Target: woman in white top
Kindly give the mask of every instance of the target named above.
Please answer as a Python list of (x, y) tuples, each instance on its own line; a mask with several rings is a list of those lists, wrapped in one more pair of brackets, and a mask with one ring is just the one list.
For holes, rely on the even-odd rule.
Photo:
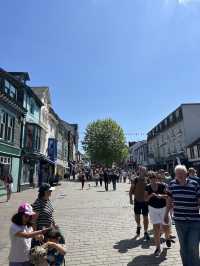
[(31, 247), (31, 242), (32, 238), (42, 239), (43, 238), (43, 234), (44, 234), (50, 229), (46, 229), (37, 231), (33, 231), (33, 229), (31, 225), (31, 222), (32, 218), (35, 214), (30, 204), (26, 203), (22, 204), (21, 204), (19, 208), (17, 213), (12, 217), (12, 223), (10, 227), (10, 234), (11, 246), (9, 256), (9, 266), (30, 266), (29, 257), (29, 255)]

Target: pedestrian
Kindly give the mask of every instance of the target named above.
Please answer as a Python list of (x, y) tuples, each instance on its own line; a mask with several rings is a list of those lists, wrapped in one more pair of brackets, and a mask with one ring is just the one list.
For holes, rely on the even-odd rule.
[(59, 266), (63, 265), (64, 259), (64, 257), (66, 253), (65, 241), (62, 235), (59, 230), (55, 229), (49, 231), (45, 236), (46, 243), (43, 245), (48, 249), (47, 254), (47, 261), (49, 264), (50, 265), (54, 266)]
[(30, 258), (31, 242), (32, 238), (36, 238), (37, 240), (41, 240), (45, 237), (42, 236), (49, 230), (49, 228), (41, 230), (33, 231), (33, 228), (31, 224), (32, 220), (35, 215), (35, 213), (32, 208), (30, 204), (26, 203), (24, 203), (19, 206), (18, 211), (12, 218), (12, 223), (10, 227), (10, 237), (11, 245), (9, 255), (9, 266), (30, 266)]
[(104, 181), (105, 187), (105, 191), (108, 191), (109, 178), (108, 174), (108, 170), (106, 169), (104, 169)]
[(85, 176), (84, 171), (81, 171), (79, 174), (79, 179), (81, 183), (81, 189), (83, 190), (84, 189), (85, 181), (86, 177)]
[(5, 188), (6, 188), (7, 196), (7, 203), (11, 198), (12, 190), (13, 182), (13, 178), (11, 174), (6, 174), (8, 175), (5, 175), (3, 179)]
[(116, 189), (116, 185), (118, 176), (117, 175), (116, 171), (112, 171), (111, 178), (114, 192)]
[(172, 206), (174, 207), (174, 217), (175, 225), (180, 245), (180, 253), (183, 265), (184, 266), (199, 266), (200, 264), (199, 254), (200, 222), (200, 215), (199, 211), (200, 199), (200, 188), (199, 183), (187, 177), (187, 168), (183, 165), (177, 165), (175, 168), (175, 179), (169, 184), (168, 191), (168, 196), (167, 207), (165, 217), (166, 224), (169, 220), (169, 212)]
[(94, 172), (94, 178), (96, 186), (97, 187), (98, 186), (99, 176), (98, 170), (97, 168)]
[(147, 171), (146, 167), (141, 166), (139, 169), (139, 176), (135, 178), (131, 185), (129, 193), (130, 200), (130, 204), (133, 205), (133, 193), (134, 195), (134, 207), (135, 219), (137, 226), (136, 235), (139, 236), (141, 232), (141, 223), (140, 219), (141, 215), (143, 216), (144, 236), (145, 240), (150, 240), (150, 238), (148, 232), (148, 226), (149, 222), (148, 215), (148, 205), (146, 201), (145, 203), (145, 191), (147, 183), (147, 179), (146, 175)]
[(127, 177), (127, 172), (124, 170), (122, 174), (123, 176), (123, 182), (126, 183)]
[(148, 176), (149, 178), (150, 183), (146, 187), (145, 200), (148, 202), (150, 219), (153, 225), (154, 233), (154, 239), (156, 247), (156, 249), (154, 253), (156, 256), (159, 256), (161, 252), (161, 242), (160, 244), (161, 229), (163, 230), (165, 234), (166, 242), (167, 247), (171, 247), (170, 233), (169, 228), (169, 222), (167, 225), (164, 221), (165, 214), (166, 210), (166, 203), (167, 195), (166, 186), (164, 183), (157, 181), (157, 177), (155, 172), (149, 172)]
[(99, 178), (101, 188), (103, 183), (104, 174), (102, 169), (100, 169)]
[(197, 176), (197, 170), (196, 172), (195, 168), (192, 168), (192, 167), (188, 169), (188, 176), (190, 180), (193, 180), (199, 183), (200, 186), (200, 177)]
[(53, 226), (56, 227), (56, 226), (53, 214), (54, 213), (54, 209), (52, 203), (50, 199), (52, 191), (56, 190), (54, 189), (56, 188), (52, 187), (47, 183), (43, 183), (40, 187), (39, 190), (38, 197), (34, 203), (33, 204), (33, 209), (35, 213), (36, 211), (37, 217), (35, 225), (35, 229), (41, 229)]

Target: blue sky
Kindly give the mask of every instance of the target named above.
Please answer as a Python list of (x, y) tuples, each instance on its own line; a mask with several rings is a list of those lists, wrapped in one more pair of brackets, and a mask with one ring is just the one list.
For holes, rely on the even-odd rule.
[(87, 124), (92, 120), (109, 117), (115, 119), (124, 128), (125, 132), (135, 134), (127, 136), (128, 140), (132, 140), (144, 138), (146, 133), (158, 122), (179, 105), (184, 102), (200, 102), (200, 0), (81, 0), (22, 0), (18, 1), (8, 0), (1, 3), (1, 27), (0, 60), (1, 66), (8, 71), (28, 71), (31, 78), (30, 85), (36, 86), (45, 85), (50, 86), (54, 109), (65, 121), (76, 122), (80, 125), (80, 132), (83, 132)]

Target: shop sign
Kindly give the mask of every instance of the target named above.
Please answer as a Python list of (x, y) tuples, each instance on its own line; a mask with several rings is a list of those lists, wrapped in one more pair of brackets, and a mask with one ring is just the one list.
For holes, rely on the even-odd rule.
[(49, 138), (48, 141), (48, 156), (50, 160), (55, 161), (56, 161), (57, 157), (57, 140), (53, 138)]

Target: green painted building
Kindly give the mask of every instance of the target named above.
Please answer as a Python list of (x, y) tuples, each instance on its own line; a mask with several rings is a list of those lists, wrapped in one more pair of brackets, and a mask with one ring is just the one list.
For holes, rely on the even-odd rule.
[(13, 178), (13, 192), (17, 192), (19, 188), (19, 180), (21, 169), (21, 159), (22, 135), (26, 110), (23, 106), (23, 103), (20, 97), (20, 89), (19, 82), (13, 78), (10, 74), (6, 72), (2, 69), (0, 69), (0, 197), (6, 193), (3, 180), (6, 175), (11, 174)]

